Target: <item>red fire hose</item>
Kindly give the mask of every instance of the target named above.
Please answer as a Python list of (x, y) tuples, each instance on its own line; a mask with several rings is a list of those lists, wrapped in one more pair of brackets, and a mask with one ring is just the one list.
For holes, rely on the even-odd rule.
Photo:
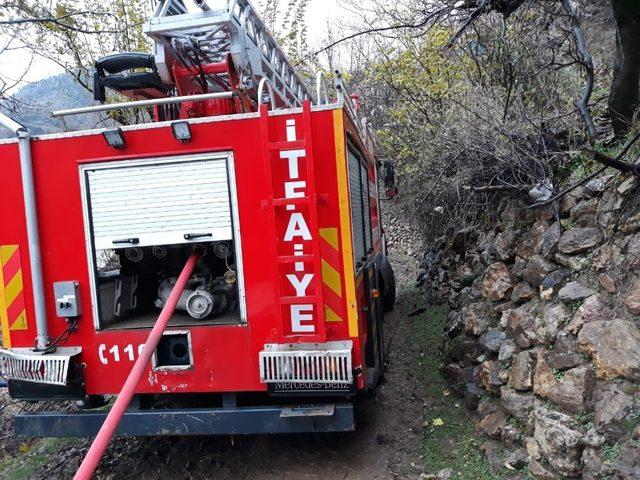
[(175, 310), (178, 302), (201, 256), (198, 252), (194, 251), (189, 258), (148, 338), (140, 355), (136, 361), (123, 387), (81, 465), (76, 473), (74, 480), (89, 480), (93, 475), (105, 451), (134, 395), (136, 388), (146, 369), (167, 325)]

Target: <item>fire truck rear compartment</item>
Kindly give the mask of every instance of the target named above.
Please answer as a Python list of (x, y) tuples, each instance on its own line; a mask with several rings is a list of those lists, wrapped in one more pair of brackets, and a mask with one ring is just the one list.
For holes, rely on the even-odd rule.
[(200, 249), (204, 254), (179, 301), (177, 309), (168, 327), (233, 324), (242, 322), (240, 263), (237, 232), (234, 228), (235, 194), (231, 179), (233, 168), (231, 154), (209, 154), (205, 155), (142, 160), (127, 162), (89, 164), (81, 167), (85, 202), (85, 219), (91, 264), (95, 326), (97, 330), (115, 330), (151, 328), (171, 292), (182, 268), (194, 248)]
[[(152, 327), (172, 289), (178, 274), (193, 247), (180, 245), (164, 246), (101, 251), (97, 253), (106, 257), (106, 262), (98, 266), (97, 274), (100, 326), (101, 330), (113, 330), (147, 328)], [(177, 310), (169, 323), (169, 327), (185, 327), (203, 325), (223, 325), (239, 323), (237, 279), (233, 251), (228, 241), (198, 245), (207, 253), (198, 266), (179, 302)]]

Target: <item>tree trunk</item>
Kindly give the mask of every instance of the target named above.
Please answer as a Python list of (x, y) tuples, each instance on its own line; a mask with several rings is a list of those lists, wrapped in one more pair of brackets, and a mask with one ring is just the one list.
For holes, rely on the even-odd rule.
[(614, 68), (614, 76), (609, 99), (609, 111), (612, 121), (614, 132), (617, 138), (622, 138), (628, 133), (632, 125), (634, 114), (640, 105), (640, 0), (611, 0), (616, 26), (616, 60)]

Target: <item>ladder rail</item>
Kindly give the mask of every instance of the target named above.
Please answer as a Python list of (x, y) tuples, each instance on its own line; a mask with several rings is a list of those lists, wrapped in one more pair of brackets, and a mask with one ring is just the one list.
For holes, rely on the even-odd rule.
[(205, 9), (200, 12), (188, 13), (181, 0), (166, 0), (159, 4), (144, 30), (155, 42), (156, 61), (167, 78), (170, 69), (165, 66), (172, 56), (170, 52), (165, 51), (173, 38), (188, 37), (196, 43), (201, 51), (205, 51), (212, 61), (218, 61), (227, 54), (231, 54), (235, 64), (247, 80), (245, 87), (256, 89), (262, 78), (269, 79), (275, 91), (279, 105), (290, 108), (302, 106), (304, 100), (312, 98), (305, 84), (271, 34), (249, 0), (226, 0), (226, 8), (217, 10)]

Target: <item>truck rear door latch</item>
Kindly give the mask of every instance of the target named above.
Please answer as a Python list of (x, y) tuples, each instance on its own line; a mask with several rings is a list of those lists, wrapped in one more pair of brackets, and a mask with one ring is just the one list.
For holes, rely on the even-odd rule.
[(129, 239), (113, 240), (112, 244), (128, 244), (135, 245), (140, 243), (140, 239), (138, 238), (127, 238)]
[(184, 235), (184, 239), (187, 240), (192, 240), (200, 238), (211, 237), (214, 235), (211, 233), (188, 233)]

